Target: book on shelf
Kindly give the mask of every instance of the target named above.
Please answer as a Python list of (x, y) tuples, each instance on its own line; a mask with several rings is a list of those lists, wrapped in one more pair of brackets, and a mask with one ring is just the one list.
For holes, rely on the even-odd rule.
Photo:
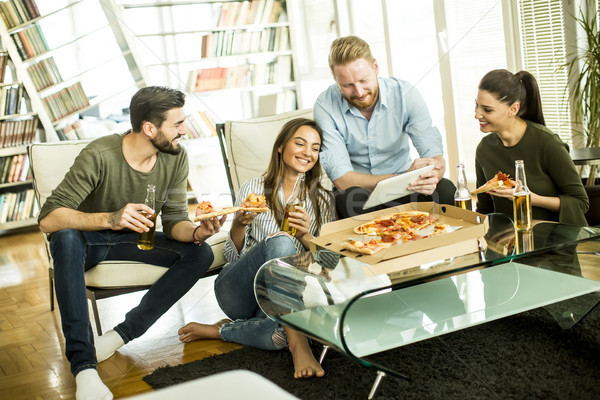
[(0, 51), (0, 83), (4, 83), (4, 79), (7, 66), (8, 60), (9, 57), (7, 52), (5, 51)]
[(246, 64), (230, 67), (224, 67), (208, 68), (190, 71), (188, 81), (188, 90), (194, 92), (198, 92), (231, 88), (238, 88), (271, 84), (284, 84), (292, 82), (292, 68), (291, 55), (278, 57), (275, 61), (267, 63)]
[(68, 87), (64, 88), (41, 99), (52, 121), (54, 122), (77, 111), (89, 106), (89, 100), (86, 95), (80, 82), (78, 82)]
[(19, 114), (21, 106), (21, 100), (23, 96), (23, 87), (21, 83), (8, 86), (2, 86), (0, 89), (0, 115), (4, 116), (9, 115)]
[(29, 144), (35, 140), (39, 120), (36, 116), (31, 118), (24, 118), (17, 120), (8, 120), (0, 121), (0, 148), (17, 146)]
[(245, 25), (251, 25), (275, 23), (278, 22), (282, 9), (281, 1), (277, 0), (254, 0), (250, 1), (230, 2), (223, 2), (216, 27), (225, 27)]
[(61, 128), (57, 128), (56, 132), (59, 137), (60, 141), (71, 140), (78, 140), (87, 138), (80, 120), (78, 120), (71, 124), (65, 126)]
[(6, 192), (0, 194), (0, 224), (13, 221), (26, 220), (35, 217), (39, 211), (33, 189), (28, 189), (15, 192)]
[(201, 40), (201, 58), (215, 57), (235, 55), (244, 55), (250, 53), (275, 52), (280, 52), (289, 50), (289, 31), (287, 26), (266, 28), (258, 31), (220, 31), (204, 35)]
[(205, 137), (216, 136), (217, 133), (214, 120), (204, 111), (196, 111), (186, 116), (185, 125), (186, 123), (187, 138), (200, 138)]
[(41, 16), (34, 0), (7, 0), (0, 3), (0, 14), (8, 29), (9, 29)]
[(49, 57), (41, 60), (38, 62), (27, 67), (27, 71), (31, 77), (35, 87), (39, 91), (55, 85), (63, 81), (57, 66), (53, 57)]
[(49, 51), (49, 48), (43, 33), (37, 23), (34, 23), (33, 25), (11, 34), (12, 39), (16, 45), (18, 53), (23, 61), (27, 60), (31, 58)]

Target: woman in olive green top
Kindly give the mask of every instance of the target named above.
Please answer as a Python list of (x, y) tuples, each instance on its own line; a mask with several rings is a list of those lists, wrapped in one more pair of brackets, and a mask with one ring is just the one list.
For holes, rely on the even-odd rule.
[[(589, 200), (569, 153), (567, 145), (545, 126), (538, 86), (534, 76), (524, 70), (514, 74), (506, 70), (493, 70), (486, 74), (480, 82), (475, 109), (475, 117), (479, 122), (481, 132), (488, 133), (481, 141), (476, 149), (476, 165), (477, 187), (481, 186), (499, 171), (515, 176), (514, 160), (523, 160), (527, 179), (527, 185), (531, 192), (532, 215), (534, 219), (554, 221), (577, 225), (588, 226), (584, 215), (589, 207)], [(499, 212), (513, 216), (512, 189), (501, 188), (487, 193), (478, 194), (477, 211), (482, 213)]]

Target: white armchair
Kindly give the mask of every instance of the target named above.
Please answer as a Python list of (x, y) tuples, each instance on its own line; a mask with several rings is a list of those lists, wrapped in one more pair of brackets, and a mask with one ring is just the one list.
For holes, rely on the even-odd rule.
[[(124, 261), (104, 261), (85, 272), (86, 288), (87, 296), (91, 303), (98, 335), (102, 335), (102, 330), (97, 307), (97, 300), (122, 294), (148, 289), (166, 272), (166, 268), (140, 262)], [(41, 207), (54, 189), (60, 183), (81, 150), (87, 145), (90, 141), (63, 141), (65, 142), (33, 144), (27, 148), (32, 170), (34, 189), (38, 203)], [(223, 257), (216, 255), (221, 254), (226, 235), (209, 239), (215, 255), (215, 260), (209, 271), (216, 268), (224, 263)], [(54, 269), (48, 241), (46, 239), (46, 249), (49, 262), (49, 278), (50, 308), (54, 311)]]

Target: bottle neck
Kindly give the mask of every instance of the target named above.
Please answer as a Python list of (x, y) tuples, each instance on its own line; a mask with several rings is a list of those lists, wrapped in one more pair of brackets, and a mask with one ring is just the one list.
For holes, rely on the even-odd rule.
[(519, 160), (515, 162), (515, 181), (516, 185), (514, 191), (514, 195), (520, 195), (529, 194), (529, 190), (527, 186), (527, 181), (523, 162)]
[(457, 189), (455, 193), (455, 200), (469, 200), (471, 197), (470, 192), (467, 185), (466, 172), (463, 164), (458, 164), (457, 169)]
[(298, 174), (297, 178), (290, 196), (287, 200), (286, 203), (298, 202), (301, 201), (303, 195), (304, 185), (304, 181), (305, 177), (304, 174)]

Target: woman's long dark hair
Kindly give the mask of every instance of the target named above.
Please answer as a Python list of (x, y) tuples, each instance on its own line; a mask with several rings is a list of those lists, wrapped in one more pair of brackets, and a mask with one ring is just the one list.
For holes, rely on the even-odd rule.
[(479, 89), (489, 92), (499, 101), (510, 106), (519, 100), (520, 108), (517, 114), (520, 118), (545, 125), (539, 89), (537, 82), (534, 76), (526, 71), (520, 71), (514, 74), (507, 70), (503, 69), (497, 69), (489, 72), (482, 78), (479, 85)]
[[(287, 122), (282, 128), (277, 137), (273, 146), (272, 152), (268, 168), (263, 175), (264, 179), (264, 191), (267, 203), (269, 207), (273, 212), (276, 222), (280, 225), (282, 221), (284, 204), (280, 204), (278, 193), (278, 189), (283, 180), (284, 164), (282, 155), (283, 151), (294, 135), (302, 126), (308, 126), (314, 129), (318, 133), (322, 142), (322, 131), (315, 121), (304, 118), (297, 118)], [(315, 164), (305, 175), (305, 190), (309, 197), (313, 206), (315, 214), (317, 229), (317, 234), (320, 229), (322, 220), (320, 202), (324, 202), (331, 208), (332, 201), (327, 190), (321, 185), (322, 170), (319, 158)], [(281, 148), (281, 152), (277, 151)]]

